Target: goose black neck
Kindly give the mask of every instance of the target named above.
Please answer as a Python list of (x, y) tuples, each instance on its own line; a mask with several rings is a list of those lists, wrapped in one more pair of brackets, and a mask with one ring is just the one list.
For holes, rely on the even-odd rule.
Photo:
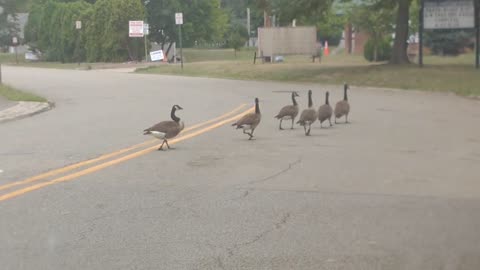
[(309, 91), (308, 98), (308, 106), (310, 109), (313, 105), (312, 97), (312, 93), (310, 92)]
[(255, 112), (256, 114), (260, 114), (259, 104), (258, 99), (255, 103)]
[(171, 112), (171, 119), (176, 122), (179, 122), (180, 120), (180, 118), (175, 115), (176, 109), (175, 105), (174, 107), (173, 105)]
[(292, 99), (293, 105), (295, 105), (296, 107), (297, 103), (295, 97), (295, 95), (296, 94), (292, 93)]
[(348, 87), (346, 85), (344, 88), (344, 100), (347, 101), (348, 100), (347, 91)]
[(327, 91), (326, 96), (325, 104), (327, 104), (328, 106), (329, 102), (329, 94)]

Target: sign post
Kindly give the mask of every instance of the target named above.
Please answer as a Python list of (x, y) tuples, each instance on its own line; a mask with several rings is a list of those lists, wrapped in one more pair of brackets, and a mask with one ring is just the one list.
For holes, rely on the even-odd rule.
[(15, 51), (16, 64), (18, 64), (18, 48), (17, 50), (18, 44), (18, 39), (17, 37), (13, 37), (12, 40), (12, 44), (14, 45)]
[(422, 67), (423, 67), (423, 41), (424, 23), (424, 0), (421, 0), (421, 5), (419, 13), (419, 53), (418, 51), (419, 57), (419, 66)]
[(80, 54), (79, 50), (80, 34), (81, 34), (80, 32), (82, 28), (82, 21), (76, 21), (75, 24), (75, 26), (78, 31), (77, 43), (76, 50), (78, 66), (80, 66)]
[(147, 35), (149, 35), (149, 24), (146, 24), (146, 22), (143, 26), (144, 38), (145, 54), (145, 60), (146, 62), (150, 61), (148, 59), (147, 40)]
[(182, 33), (183, 17), (183, 13), (176, 13), (175, 15), (175, 19), (177, 26), (178, 24), (179, 30), (179, 39), (180, 47), (181, 63), (181, 67), (183, 71), (183, 54), (182, 37)]

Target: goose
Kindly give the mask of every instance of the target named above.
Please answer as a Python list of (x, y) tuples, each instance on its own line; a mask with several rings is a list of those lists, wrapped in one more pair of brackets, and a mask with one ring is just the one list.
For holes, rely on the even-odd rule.
[(345, 83), (344, 86), (344, 98), (336, 104), (334, 112), (335, 116), (335, 123), (337, 123), (337, 118), (341, 118), (341, 117), (345, 116), (345, 123), (349, 123), (348, 121), (348, 117), (350, 110), (350, 106), (348, 101), (347, 90), (349, 89), (349, 85)]
[(331, 119), (333, 112), (333, 110), (329, 103), (329, 93), (327, 90), (325, 100), (325, 104), (319, 107), (318, 114), (318, 119), (320, 123), (320, 127), (322, 127), (322, 123), (328, 119), (331, 127), (332, 125)]
[[(311, 125), (312, 124), (316, 121), (317, 117), (317, 113), (316, 113), (315, 109), (313, 109), (312, 95), (312, 91), (310, 89), (308, 92), (308, 108), (302, 111), (302, 113), (298, 122), (297, 123), (304, 127), (306, 137), (310, 135)], [(307, 127), (308, 125), (308, 129), (307, 131)]]
[(175, 138), (184, 128), (184, 122), (179, 120), (181, 119), (175, 115), (177, 110), (183, 110), (183, 108), (178, 105), (174, 105), (171, 110), (171, 119), (174, 121), (164, 121), (160, 122), (151, 127), (144, 130), (144, 135), (150, 135), (154, 137), (163, 141), (161, 145), (157, 150), (163, 150), (163, 145), (166, 144), (169, 150), (170, 148), (168, 143), (168, 139)]
[[(260, 122), (261, 120), (261, 115), (259, 107), (259, 99), (255, 97), (255, 111), (254, 113), (250, 113), (244, 116), (231, 126), (236, 126), (236, 129), (243, 129), (243, 133), (249, 135), (249, 140), (253, 139), (253, 135), (254, 131)], [(246, 132), (249, 131), (251, 132)]]
[(291, 125), (291, 129), (293, 129), (294, 124), (294, 120), (298, 114), (299, 110), (298, 105), (295, 98), (299, 96), (297, 92), (293, 91), (291, 95), (293, 105), (288, 105), (283, 107), (280, 111), (275, 117), (275, 118), (280, 119), (279, 129), (283, 131), (282, 125), (282, 121), (291, 119), (292, 123)]

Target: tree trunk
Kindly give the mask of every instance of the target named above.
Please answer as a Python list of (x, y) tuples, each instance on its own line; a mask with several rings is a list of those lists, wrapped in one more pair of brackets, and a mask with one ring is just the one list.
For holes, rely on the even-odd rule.
[(374, 53), (373, 58), (374, 56), (374, 62), (377, 62), (378, 58), (378, 46), (376, 42), (375, 41), (374, 48)]
[(411, 0), (398, 0), (399, 5), (398, 6), (395, 35), (395, 39), (392, 54), (390, 61), (391, 64), (406, 64), (410, 63), (407, 54), (407, 48), (408, 32), (409, 24), (408, 26), (409, 18), (409, 12), (410, 4)]

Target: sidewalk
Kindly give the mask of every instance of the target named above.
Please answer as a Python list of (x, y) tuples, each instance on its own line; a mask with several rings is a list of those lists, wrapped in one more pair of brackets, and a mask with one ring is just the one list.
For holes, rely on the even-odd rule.
[(19, 119), (34, 115), (51, 109), (54, 105), (52, 103), (44, 102), (26, 102), (22, 101), (18, 102), (12, 102), (7, 100), (0, 96), (0, 123)]

